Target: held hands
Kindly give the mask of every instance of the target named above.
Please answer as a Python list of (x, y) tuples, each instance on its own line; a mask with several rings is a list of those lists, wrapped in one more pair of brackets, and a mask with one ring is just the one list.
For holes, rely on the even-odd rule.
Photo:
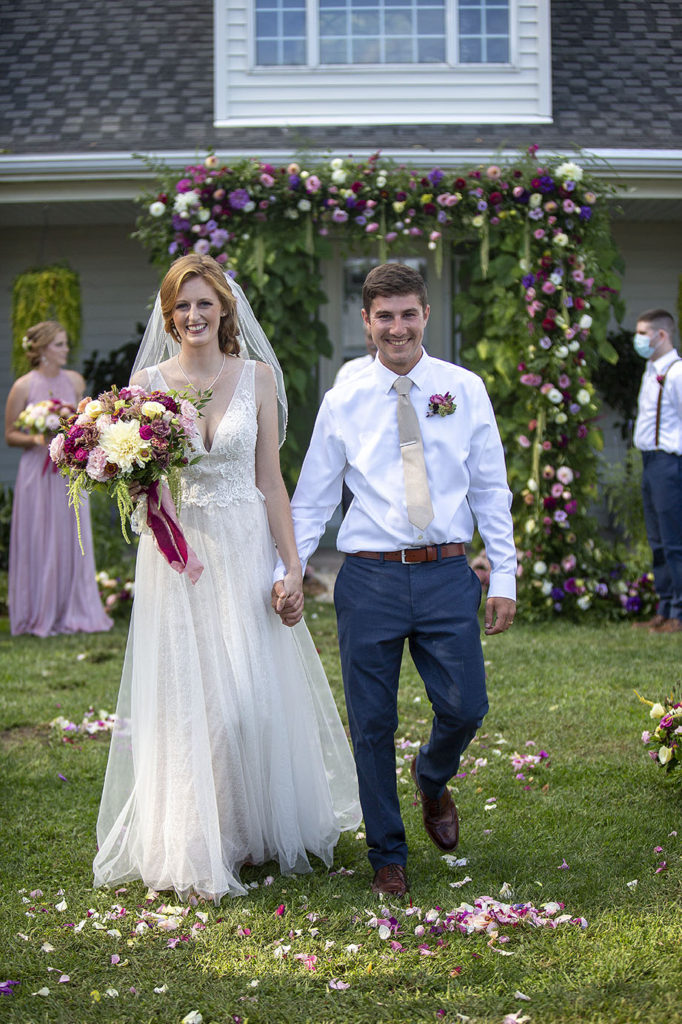
[(302, 618), (304, 603), (301, 572), (296, 573), (287, 573), (283, 580), (277, 581), (272, 588), (271, 604), (273, 608), (280, 617), (284, 624), (291, 627), (297, 624)]
[(491, 597), (486, 601), (485, 612), (485, 635), (492, 635), (504, 632), (511, 626), (514, 620), (516, 609), (516, 601), (502, 597)]

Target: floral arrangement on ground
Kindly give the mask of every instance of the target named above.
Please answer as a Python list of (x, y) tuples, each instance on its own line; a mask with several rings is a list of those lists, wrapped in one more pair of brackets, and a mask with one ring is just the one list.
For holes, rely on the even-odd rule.
[(682, 765), (682, 701), (677, 700), (672, 694), (661, 702), (652, 702), (641, 696), (635, 691), (640, 701), (649, 706), (651, 719), (658, 723), (653, 731), (644, 730), (641, 735), (641, 741), (647, 746), (650, 759), (669, 772)]
[[(155, 164), (156, 188), (142, 197), (137, 236), (164, 272), (175, 257), (189, 251), (210, 254), (242, 282), (263, 324), (276, 330), (273, 338), (290, 388), (300, 388), (301, 353), (304, 348), (310, 369), (328, 342), (318, 330), (318, 346), (301, 338), (301, 310), (314, 319), (321, 304), (319, 262), (331, 257), (334, 247), (382, 261), (416, 253), (429, 253), (436, 273), (452, 269), (456, 253), (460, 279), (455, 308), (464, 342), (463, 361), (486, 380), (505, 444), (521, 561), (520, 600), (525, 617), (584, 617), (585, 612), (634, 616), (641, 587), (635, 566), (613, 576), (611, 566), (619, 561), (605, 544), (594, 543), (598, 532), (589, 510), (595, 497), (602, 437), (597, 422), (600, 403), (591, 379), (599, 360), (618, 358), (606, 335), (609, 318), (619, 311), (620, 260), (609, 230), (608, 201), (615, 191), (589, 157), (540, 156), (535, 145), (515, 160), (458, 169), (397, 165), (377, 153), (367, 159), (333, 157), (313, 160), (301, 157), (281, 166), (253, 158), (224, 163), (213, 152), (181, 173)], [(298, 306), (299, 316), (287, 322), (275, 309), (285, 295)], [(570, 555), (576, 571), (562, 569)]]

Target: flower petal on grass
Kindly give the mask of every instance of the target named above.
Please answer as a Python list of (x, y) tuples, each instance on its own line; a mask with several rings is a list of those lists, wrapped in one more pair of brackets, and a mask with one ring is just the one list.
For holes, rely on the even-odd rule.
[(182, 1019), (181, 1024), (202, 1024), (203, 1020), (202, 1014), (198, 1011), (192, 1010)]
[(13, 990), (12, 986), (16, 986), (20, 984), (20, 981), (16, 980), (7, 980), (0, 983), (0, 995), (13, 995)]
[(626, 883), (627, 887), (633, 890), (637, 887), (638, 883), (638, 879), (634, 879)]
[(350, 988), (350, 983), (344, 982), (342, 979), (334, 978), (329, 981), (329, 988), (335, 990), (345, 990)]
[(37, 991), (32, 993), (33, 996), (37, 996), (46, 997), (50, 995), (50, 991), (48, 987), (44, 987)]
[(560, 870), (568, 870), (569, 866), (564, 858), (563, 860), (562, 858), (562, 864), (558, 866), (559, 871)]
[(518, 990), (514, 994), (514, 998), (521, 1001), (531, 1001), (531, 998)]
[(41, 951), (46, 953), (50, 953), (55, 951), (55, 947), (50, 943), (46, 941), (41, 947)]
[(469, 876), (465, 876), (465, 878), (459, 881), (449, 883), (449, 886), (455, 889), (459, 888), (472, 881), (472, 878)]

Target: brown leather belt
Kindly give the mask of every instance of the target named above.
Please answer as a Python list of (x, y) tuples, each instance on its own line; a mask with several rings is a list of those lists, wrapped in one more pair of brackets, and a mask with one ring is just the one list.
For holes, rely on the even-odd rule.
[(360, 551), (349, 553), (349, 556), (377, 560), (381, 560), (411, 564), (438, 561), (440, 555), (441, 559), (464, 555), (466, 550), (465, 543), (450, 543), (442, 545), (431, 545), (423, 547), (386, 552)]

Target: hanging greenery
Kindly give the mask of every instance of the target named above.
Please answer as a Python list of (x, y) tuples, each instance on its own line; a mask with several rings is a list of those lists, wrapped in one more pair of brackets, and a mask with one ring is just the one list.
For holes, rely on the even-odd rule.
[[(189, 251), (211, 254), (242, 283), (273, 341), (283, 366), (292, 407), (316, 412), (315, 374), (318, 356), (330, 350), (317, 310), (326, 299), (320, 289), (319, 262), (332, 256), (333, 246), (382, 261), (432, 250), (439, 274), (457, 252), (461, 278), (455, 308), (467, 365), (484, 377), (495, 407), (507, 455), (521, 568), (520, 597), (525, 616), (584, 615), (589, 608), (613, 617), (637, 611), (628, 572), (613, 570), (613, 552), (599, 544), (590, 506), (595, 496), (598, 456), (603, 444), (597, 421), (599, 403), (591, 377), (599, 361), (618, 359), (606, 335), (612, 309), (619, 313), (620, 260), (609, 230), (607, 199), (614, 191), (590, 171), (589, 159), (539, 158), (533, 145), (514, 162), (444, 171), (395, 165), (376, 154), (365, 161), (338, 158), (314, 161), (301, 158), (281, 168), (250, 158), (225, 166), (212, 154), (180, 175), (156, 164), (157, 188), (143, 197), (136, 235), (163, 273), (175, 257)], [(298, 435), (292, 459), (293, 477), (302, 450)]]
[(13, 341), (12, 366), (16, 376), (25, 373), (30, 367), (22, 346), (22, 339), (28, 327), (45, 320), (55, 320), (62, 324), (66, 330), (72, 355), (78, 350), (81, 336), (81, 297), (79, 276), (66, 265), (57, 264), (24, 272), (16, 277), (13, 285), (12, 306), (12, 331)]

